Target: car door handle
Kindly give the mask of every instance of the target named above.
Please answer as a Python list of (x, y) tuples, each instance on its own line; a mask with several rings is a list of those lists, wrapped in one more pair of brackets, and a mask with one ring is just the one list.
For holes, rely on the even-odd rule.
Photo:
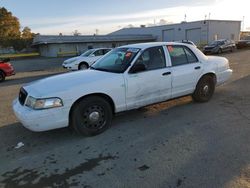
[(166, 76), (171, 74), (171, 72), (166, 72), (162, 74), (162, 76)]
[(199, 66), (198, 66), (193, 69), (197, 69), (195, 70), (202, 68)]

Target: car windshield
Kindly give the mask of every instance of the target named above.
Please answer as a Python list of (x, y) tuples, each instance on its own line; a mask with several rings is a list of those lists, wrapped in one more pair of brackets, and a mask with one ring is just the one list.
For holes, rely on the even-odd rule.
[(132, 61), (136, 55), (140, 50), (141, 49), (135, 48), (116, 48), (99, 60), (94, 64), (93, 64), (91, 68), (97, 70), (111, 72), (117, 73), (121, 73), (125, 71)]
[(83, 57), (87, 57), (96, 50), (93, 49), (91, 49), (87, 51), (80, 55)]

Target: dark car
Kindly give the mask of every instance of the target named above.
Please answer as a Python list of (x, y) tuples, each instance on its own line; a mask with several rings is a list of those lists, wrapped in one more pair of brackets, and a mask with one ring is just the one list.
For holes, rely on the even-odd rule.
[(238, 49), (250, 47), (250, 36), (248, 36), (244, 37), (241, 41), (240, 39), (236, 45)]
[(205, 54), (219, 54), (223, 52), (229, 51), (233, 52), (236, 48), (235, 42), (231, 40), (223, 39), (219, 40), (217, 40), (210, 43), (203, 48), (204, 55)]
[(15, 74), (15, 72), (13, 66), (9, 63), (10, 59), (2, 59), (4, 60), (0, 60), (0, 82), (4, 81), (5, 79), (5, 77), (10, 76)]

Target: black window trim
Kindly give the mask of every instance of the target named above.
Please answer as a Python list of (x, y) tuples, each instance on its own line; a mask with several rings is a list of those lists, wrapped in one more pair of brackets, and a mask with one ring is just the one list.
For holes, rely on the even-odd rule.
[[(175, 67), (187, 65), (197, 63), (201, 62), (199, 60), (192, 50), (188, 47), (184, 45), (166, 45), (167, 51), (171, 62), (171, 66), (169, 67)], [(186, 64), (174, 65), (173, 66), (172, 61), (168, 48), (168, 46), (181, 47), (182, 47), (182, 48), (184, 52), (188, 63)], [(190, 63), (188, 60), (187, 55), (185, 50), (184, 49), (186, 48), (194, 55), (197, 60), (197, 62)]]
[[(153, 71), (161, 69), (168, 68), (167, 63), (166, 54), (165, 56), (164, 46), (162, 45), (158, 46), (155, 46), (149, 47), (141, 51), (139, 55), (134, 63), (129, 69), (128, 73), (131, 74), (137, 74), (146, 72)], [(134, 66), (135, 65), (138, 58), (147, 50), (151, 48), (155, 48), (157, 47), (161, 47), (162, 49), (163, 54), (165, 63), (165, 66), (164, 67), (155, 69), (147, 70), (141, 72), (135, 73), (131, 72), (131, 70)]]

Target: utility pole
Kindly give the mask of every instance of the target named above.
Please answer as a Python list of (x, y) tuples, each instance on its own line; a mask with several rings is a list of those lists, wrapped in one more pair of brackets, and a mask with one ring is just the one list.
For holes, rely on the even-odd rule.
[(244, 24), (245, 20), (245, 16), (243, 16), (242, 25), (242, 31), (244, 31), (244, 30), (245, 25), (244, 27), (245, 22)]

